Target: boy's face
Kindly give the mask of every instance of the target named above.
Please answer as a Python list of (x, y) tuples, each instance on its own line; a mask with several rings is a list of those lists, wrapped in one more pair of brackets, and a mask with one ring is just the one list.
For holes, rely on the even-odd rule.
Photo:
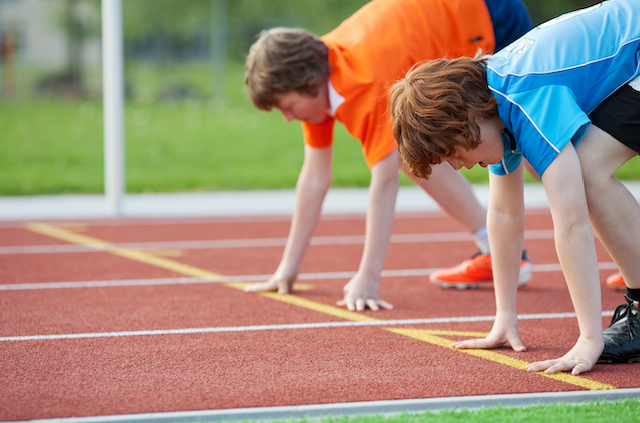
[(477, 164), (483, 167), (500, 162), (502, 160), (504, 152), (504, 147), (502, 139), (502, 130), (504, 126), (498, 118), (482, 120), (478, 124), (480, 131), (480, 144), (475, 148), (468, 151), (463, 147), (457, 147), (453, 155), (446, 158), (446, 160), (456, 171), (463, 167), (470, 169)]
[(295, 91), (282, 94), (275, 95), (276, 104), (275, 106), (283, 115), (284, 119), (288, 122), (294, 120), (304, 121), (315, 124), (323, 122), (330, 113), (330, 106), (328, 96), (328, 90), (325, 84), (321, 88), (316, 96), (313, 96)]

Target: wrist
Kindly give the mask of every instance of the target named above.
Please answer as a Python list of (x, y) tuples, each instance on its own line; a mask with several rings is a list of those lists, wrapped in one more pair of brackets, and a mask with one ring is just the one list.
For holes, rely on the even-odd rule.
[(297, 266), (281, 266), (283, 265), (279, 266), (275, 273), (275, 276), (280, 279), (287, 280), (288, 280), (296, 276), (299, 272), (299, 267)]

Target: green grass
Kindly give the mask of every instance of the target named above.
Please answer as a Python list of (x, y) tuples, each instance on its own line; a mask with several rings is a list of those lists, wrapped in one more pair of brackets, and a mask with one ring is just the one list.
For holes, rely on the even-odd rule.
[(627, 422), (636, 421), (640, 408), (640, 402), (637, 398), (610, 402), (591, 402), (580, 405), (557, 404), (523, 407), (495, 407), (472, 410), (451, 410), (413, 414), (403, 413), (389, 416), (377, 415), (366, 415), (335, 417), (327, 417), (319, 419), (285, 420), (269, 421), (274, 423), (295, 422), (352, 423), (459, 423), (463, 422), (484, 423), (587, 423), (614, 422)]
[[(293, 188), (303, 161), (303, 151), (300, 126), (296, 123), (286, 124), (278, 114), (257, 112), (247, 105), (223, 109), (203, 103), (127, 105), (125, 114), (126, 126), (126, 175), (128, 192), (163, 192), (178, 191)], [(102, 106), (97, 103), (44, 103), (33, 104), (0, 105), (0, 195), (60, 194), (65, 193), (100, 193), (103, 188)], [(358, 142), (349, 138), (341, 129), (336, 137), (334, 186), (367, 186), (369, 181), (369, 172), (362, 158)]]
[[(253, 107), (244, 93), (242, 67), (236, 64), (228, 76), (228, 89), (224, 106), (217, 101), (208, 100), (162, 103), (155, 100), (163, 84), (183, 82), (202, 87), (206, 92), (209, 75), (207, 68), (198, 66), (152, 70), (142, 67), (131, 72), (136, 100), (127, 102), (125, 113), (127, 192), (165, 192), (248, 189), (281, 189), (294, 187), (302, 164), (303, 150), (300, 124), (285, 123), (280, 114), (260, 112)], [(20, 101), (0, 102), (0, 195), (19, 195), (81, 193), (101, 193), (103, 189), (102, 103), (98, 101), (63, 101), (30, 98)], [(357, 141), (352, 139), (340, 125), (335, 133), (334, 186), (368, 186), (370, 176)]]
[[(159, 68), (137, 64), (127, 67), (127, 79), (133, 89), (134, 99), (127, 102), (125, 113), (127, 191), (131, 193), (263, 189), (289, 189), (294, 187), (302, 164), (303, 150), (300, 125), (295, 122), (286, 124), (278, 112), (267, 113), (256, 110), (246, 97), (243, 87), (243, 70), (240, 64), (231, 65), (227, 77), (227, 91), (224, 105), (208, 99), (212, 80), (211, 70), (205, 65), (178, 66)], [(102, 105), (99, 100), (77, 101), (32, 97), (28, 88), (38, 76), (36, 71), (21, 72), (32, 82), (20, 80), (20, 100), (0, 101), (0, 195), (25, 195), (103, 192), (103, 146)], [(362, 156), (359, 142), (350, 137), (341, 125), (337, 123), (334, 147), (334, 187), (367, 187), (371, 176)], [(201, 100), (176, 103), (161, 103), (156, 99), (164, 86), (185, 82), (199, 88), (206, 96)], [(640, 179), (639, 159), (633, 159), (617, 173), (623, 179)], [(477, 167), (464, 172), (472, 183), (487, 183), (488, 177), (486, 169)], [(404, 176), (401, 184), (411, 185)], [(95, 74), (89, 80), (96, 81)]]

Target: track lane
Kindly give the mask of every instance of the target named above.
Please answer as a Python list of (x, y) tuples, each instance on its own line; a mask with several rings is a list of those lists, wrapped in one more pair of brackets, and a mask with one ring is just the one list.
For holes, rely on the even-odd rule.
[[(191, 276), (217, 278), (221, 275), (171, 260), (157, 257), (147, 252), (121, 249), (108, 242), (92, 237), (78, 234), (62, 228), (47, 224), (31, 223), (26, 226), (29, 230), (60, 239), (131, 259)], [(271, 299), (347, 320), (362, 321), (368, 321), (379, 320), (361, 313), (354, 313), (335, 306), (330, 306), (317, 301), (313, 301), (294, 295), (280, 295), (272, 293), (258, 293), (260, 295)], [(562, 375), (548, 375), (541, 373), (549, 377), (589, 389), (614, 389), (615, 387), (591, 381), (582, 377)], [(396, 330), (392, 332), (418, 339), (438, 346), (447, 346), (448, 341), (441, 338), (422, 335), (417, 336), (415, 330), (404, 331)], [(472, 354), (485, 359), (501, 363), (505, 362), (498, 353), (483, 353)], [(241, 290), (247, 283), (227, 282), (223, 285)], [(527, 362), (518, 361), (519, 365), (508, 361), (510, 366), (523, 370)], [(469, 351), (461, 350), (460, 352), (469, 353)], [(581, 382), (584, 378), (588, 382)]]
[[(216, 295), (211, 290), (215, 285), (209, 284), (185, 284), (174, 287), (175, 291), (171, 294), (167, 292), (167, 298), (177, 295), (186, 295), (195, 301), (190, 308), (188, 300), (179, 307), (172, 307), (165, 303), (160, 302), (160, 307), (156, 308), (151, 305), (156, 302), (154, 297), (157, 293), (158, 287), (146, 287), (145, 289), (130, 287), (116, 289), (96, 288), (81, 288), (70, 290), (47, 290), (37, 291), (39, 296), (48, 292), (48, 296), (38, 304), (29, 305), (26, 307), (43, 308), (42, 319), (46, 318), (46, 309), (55, 298), (59, 305), (69, 302), (69, 307), (61, 311), (60, 317), (66, 315), (70, 322), (82, 320), (83, 310), (74, 311), (71, 305), (78, 305), (82, 308), (95, 308), (95, 302), (92, 306), (90, 298), (93, 294), (85, 294), (87, 301), (85, 306), (68, 296), (70, 291), (101, 291), (102, 297), (105, 301), (102, 307), (98, 307), (94, 323), (109, 327), (114, 321), (119, 321), (123, 327), (130, 326), (131, 318), (126, 324), (127, 319), (122, 320), (123, 316), (131, 317), (136, 311), (134, 306), (129, 311), (123, 310), (120, 314), (118, 308), (113, 309), (123, 297), (132, 296), (133, 290), (140, 289), (135, 297), (147, 300), (148, 306), (142, 308), (148, 310), (148, 321), (139, 320), (138, 325), (145, 326), (152, 322), (157, 323), (158, 317), (156, 309), (167, 310), (166, 322), (180, 322), (185, 324), (184, 317), (198, 313), (199, 307), (196, 298), (205, 297), (222, 299), (219, 304), (223, 304), (222, 298), (228, 294)], [(460, 292), (452, 291), (444, 291), (433, 285), (424, 283), (424, 276), (403, 276), (394, 275), (386, 277), (383, 283), (383, 297), (396, 305), (401, 304), (402, 310), (394, 310), (383, 315), (371, 312), (357, 314), (370, 317), (374, 319), (383, 317), (385, 319), (398, 317), (403, 318), (418, 316), (424, 318), (430, 316), (447, 316), (446, 311), (451, 311), (452, 302), (458, 307), (462, 306), (467, 313), (484, 308), (484, 315), (491, 314), (490, 308), (493, 300), (493, 294), (492, 289), (482, 289), (475, 291)], [(436, 358), (440, 361), (436, 363), (430, 363), (436, 366), (432, 368), (429, 375), (423, 374), (422, 394), (415, 396), (398, 396), (398, 398), (423, 398), (435, 390), (444, 396), (450, 396), (452, 391), (458, 392), (468, 381), (457, 380), (455, 374), (464, 369), (476, 369), (480, 374), (486, 366), (482, 361), (463, 359), (455, 359), (456, 355), (462, 355), (457, 351), (450, 351), (453, 356), (449, 360), (448, 353), (440, 351), (443, 347), (437, 346), (431, 346), (423, 341), (413, 340), (419, 344), (414, 344), (410, 337), (398, 337), (393, 342), (405, 348), (413, 348), (412, 345), (417, 345), (421, 353), (417, 354), (422, 358)], [(348, 343), (353, 339), (357, 345), (359, 337), (364, 331), (369, 334), (372, 341), (379, 341), (377, 347), (379, 347), (378, 353), (388, 357), (386, 350), (388, 342), (383, 342), (387, 336), (379, 334), (385, 331), (369, 332), (372, 328), (356, 327), (352, 328), (339, 328), (335, 330), (354, 331), (334, 339), (333, 328), (320, 328), (311, 330), (305, 338), (309, 340), (308, 345), (299, 345), (295, 348), (288, 348), (283, 344), (274, 343), (279, 346), (277, 349), (285, 354), (294, 354), (289, 358), (297, 364), (304, 363), (303, 367), (289, 367), (286, 363), (282, 365), (280, 371), (300, 375), (300, 369), (312, 369), (311, 375), (317, 374), (319, 366), (307, 360), (310, 355), (316, 358), (316, 349), (328, 347), (325, 345), (318, 345), (317, 340), (322, 338), (331, 340), (332, 346), (337, 348), (331, 354), (325, 355), (320, 355), (321, 359), (332, 362), (332, 366), (337, 366), (332, 357), (340, 357), (345, 348), (352, 350), (346, 345), (332, 345), (338, 340)], [(206, 319), (214, 318), (218, 328), (218, 322), (226, 316), (236, 322), (248, 317), (257, 321), (268, 319), (275, 314), (280, 316), (281, 321), (287, 321), (303, 319), (318, 315), (319, 320), (326, 321), (328, 316), (309, 310), (302, 310), (298, 307), (285, 304), (274, 306), (272, 300), (258, 295), (247, 294), (237, 291), (237, 296), (230, 294), (235, 291), (225, 288), (219, 292), (225, 292), (237, 299), (237, 303), (230, 301), (231, 305), (224, 307), (212, 314), (205, 313), (201, 318)], [(550, 328), (539, 321), (533, 322), (523, 321), (521, 325), (522, 331), (526, 330), (528, 334), (536, 334), (527, 337), (525, 343), (530, 346), (530, 351), (525, 354), (526, 360), (534, 361), (537, 356), (546, 357), (553, 351), (566, 348), (565, 344), (569, 344), (577, 332), (574, 324), (563, 323)], [(550, 297), (554, 298), (550, 305), (557, 308), (563, 307), (567, 310), (567, 296), (557, 295), (567, 290), (561, 276), (551, 271), (544, 274), (536, 274), (531, 285), (523, 290), (519, 297), (525, 301), (520, 301), (523, 310), (540, 308), (542, 302)], [(347, 386), (351, 389), (358, 387), (363, 392), (368, 392), (376, 398), (386, 395), (389, 390), (396, 388), (387, 386), (380, 393), (380, 387), (368, 379), (378, 377), (379, 373), (368, 377), (362, 374), (368, 372), (364, 369), (378, 368), (384, 369), (384, 366), (379, 367), (377, 359), (380, 355), (373, 355), (370, 359), (373, 365), (353, 368), (348, 366), (348, 360), (337, 364), (341, 371), (349, 373)], [(232, 340), (233, 335), (238, 335), (234, 332), (221, 337), (221, 333), (201, 334), (200, 339), (207, 339), (210, 345), (218, 345), (224, 338), (241, 348), (240, 346), (249, 347), (245, 342), (250, 339), (257, 340), (262, 346), (262, 354), (258, 353), (254, 356), (241, 349), (237, 351), (250, 361), (252, 358), (258, 362), (273, 358), (270, 350), (265, 357), (264, 348), (271, 349), (273, 345), (268, 342), (277, 339), (270, 335), (265, 337), (261, 334), (247, 337), (244, 335), (237, 340)], [(330, 305), (334, 303), (345, 280), (343, 274), (342, 278), (309, 280), (316, 286), (312, 291), (299, 291), (297, 296), (306, 299), (326, 305)], [(524, 388), (531, 388), (531, 392), (543, 392), (547, 390), (572, 390), (571, 385), (554, 381), (530, 383), (533, 379), (545, 379), (532, 377), (533, 375), (515, 370), (512, 376), (507, 376), (505, 380), (514, 380), (501, 387), (512, 392), (528, 392), (520, 390)], [(586, 375), (589, 379), (619, 387), (624, 387), (634, 383), (629, 381), (628, 376), (640, 376), (633, 370), (639, 366), (598, 366), (597, 370)], [(405, 260), (415, 262), (422, 259), (422, 251), (417, 251), (431, 248), (429, 243), (422, 244), (419, 249), (414, 246), (400, 243), (391, 247), (389, 265), (384, 267), (391, 271), (406, 269), (408, 268), (401, 266)], [(449, 332), (459, 330), (465, 331), (474, 330), (486, 333), (490, 327), (490, 322), (465, 323), (429, 323), (422, 326), (413, 324), (410, 328), (419, 328), (423, 330), (434, 330), (434, 327), (442, 326), (442, 330)], [(162, 376), (158, 377), (147, 371), (142, 372), (146, 378), (140, 379), (140, 373), (127, 373), (126, 366), (112, 368), (112, 374), (118, 377), (130, 378), (128, 382), (138, 384), (143, 383), (139, 392), (146, 393), (144, 386), (158, 380), (163, 380)], [(168, 260), (176, 261), (194, 267), (212, 263), (211, 255), (207, 261), (207, 255), (213, 254), (212, 250), (202, 250), (201, 254), (193, 251), (181, 257), (162, 258)], [(298, 398), (290, 395), (290, 391), (300, 392), (300, 386), (292, 379), (288, 379), (287, 383), (273, 391), (285, 404), (298, 404)], [(158, 364), (171, 365), (167, 376), (176, 380), (180, 379), (180, 371), (186, 372), (194, 377), (195, 373), (186, 367), (177, 366), (173, 361), (175, 357), (169, 355), (160, 357)], [(249, 395), (243, 399), (255, 400), (264, 394), (257, 385), (263, 384), (262, 390), (267, 389), (270, 393), (272, 388), (267, 388), (265, 384), (269, 379), (260, 376), (253, 381), (245, 380), (245, 384), (249, 384), (249, 392), (262, 392), (255, 395)], [(310, 263), (306, 263), (306, 269), (311, 270), (322, 269), (322, 260), (328, 248), (334, 248), (335, 253), (335, 247), (318, 245), (314, 249), (315, 257)], [(30, 294), (25, 291), (3, 292), (0, 296), (0, 301), (7, 299), (6, 303), (26, 305), (30, 303), (24, 300), (24, 294)], [(446, 256), (447, 260), (455, 260), (459, 257), (466, 258), (467, 250), (472, 250), (472, 246), (466, 245), (462, 248), (457, 248), (443, 245), (433, 246), (437, 249), (453, 248), (452, 253)], [(130, 340), (119, 346), (120, 349), (124, 345), (139, 345), (140, 361), (145, 362), (149, 354), (148, 350), (155, 350), (152, 343), (142, 342), (143, 347), (137, 341), (130, 344)], [(534, 243), (533, 249), (535, 253), (534, 257), (546, 257), (551, 240), (539, 240)], [(95, 384), (94, 380), (89, 381), (73, 378), (67, 380), (78, 385), (71, 388), (62, 389), (68, 393), (84, 386)], [(82, 361), (77, 361), (75, 365), (80, 365), (72, 375), (100, 374), (94, 370), (83, 366)], [(604, 303), (616, 304), (621, 295), (604, 291), (603, 296)], [(97, 391), (105, 393), (105, 401), (114, 406), (113, 397), (118, 395), (113, 392), (104, 390), (109, 386), (100, 386)], [(107, 342), (105, 345), (102, 339), (90, 348), (98, 348), (103, 353), (119, 343)], [(134, 412), (145, 412), (144, 405), (138, 404), (132, 408), (131, 403), (124, 406), (116, 407), (118, 410), (129, 409), (139, 410)], [(303, 385), (303, 397), (309, 399), (316, 385)], [(63, 351), (68, 346), (67, 342), (75, 342), (79, 340), (51, 340), (45, 341), (62, 346)], [(159, 334), (149, 336), (156, 339), (156, 343), (165, 344), (174, 342)], [(107, 252), (90, 253), (95, 258), (89, 258), (86, 254), (82, 260), (94, 261), (99, 257), (111, 255)], [(441, 383), (432, 378), (444, 375), (448, 372), (452, 373), (448, 377), (449, 382)], [(480, 393), (493, 392), (489, 387), (479, 384), (481, 391), (472, 391), (471, 395)], [(502, 376), (502, 366), (493, 367), (489, 364), (488, 368), (494, 369), (489, 373)], [(130, 367), (131, 362), (116, 354), (112, 356), (116, 363), (129, 363)], [(404, 383), (420, 384), (422, 382), (403, 376), (399, 376)], [(406, 361), (407, 355), (400, 354), (396, 365), (403, 363), (412, 363), (411, 360)], [(311, 401), (306, 403), (326, 403), (327, 393), (323, 391), (320, 400)], [(170, 398), (171, 394), (164, 395), (164, 393), (160, 395), (167, 403), (175, 405), (175, 401)], [(254, 306), (238, 307), (239, 303), (244, 305), (249, 298), (255, 298)], [(218, 404), (218, 408), (222, 407), (210, 396), (206, 398), (199, 398), (209, 404)], [(505, 356), (510, 356), (516, 354), (508, 349), (500, 349), (499, 353)], [(564, 339), (559, 345), (551, 345), (546, 341), (549, 337), (555, 340)], [(172, 336), (183, 340), (190, 336), (197, 336), (197, 334), (177, 334)], [(299, 337), (300, 333), (284, 335), (284, 339), (293, 340)], [(150, 402), (146, 404), (146, 410), (156, 409), (155, 401)], [(358, 352), (358, 361), (362, 355), (370, 357), (366, 348)], [(100, 320), (105, 318), (109, 312), (113, 315), (118, 316), (116, 320)], [(358, 245), (346, 246), (344, 251), (357, 251)], [(619, 378), (620, 369), (632, 369), (626, 372), (627, 377)], [(57, 399), (69, 405), (68, 396), (61, 395)], [(130, 225), (128, 237), (134, 237), (135, 226)], [(129, 266), (122, 264), (130, 260), (122, 261), (123, 257), (114, 257), (121, 266)], [(200, 386), (203, 390), (195, 392), (209, 392), (201, 385), (199, 380), (191, 383)], [(43, 369), (47, 383), (54, 386), (48, 376), (53, 373), (48, 374)], [(94, 229), (88, 226), (84, 232), (94, 235)], [(46, 361), (50, 363), (57, 361), (55, 357), (51, 358), (41, 357)], [(15, 342), (10, 342), (0, 345), (3, 349), (8, 345), (15, 347)], [(36, 344), (41, 341), (25, 341), (24, 344), (35, 343), (31, 348), (37, 348)], [(544, 333), (535, 331), (540, 325), (546, 328)], [(435, 261), (440, 260), (440, 265), (447, 265), (442, 262), (443, 257), (431, 259)], [(146, 238), (139, 238), (134, 241), (148, 242)], [(211, 303), (211, 308), (219, 308), (218, 303)], [(356, 369), (361, 369), (361, 373), (350, 375)], [(426, 368), (418, 366), (418, 372), (426, 371)], [(173, 314), (173, 308), (182, 310), (177, 314)], [(465, 378), (474, 381), (474, 377), (467, 374)], [(238, 394), (230, 391), (231, 395), (237, 400)], [(184, 401), (185, 406), (190, 406), (194, 402)], [(249, 249), (249, 253), (253, 258), (255, 250)], [(180, 346), (172, 349), (180, 354)], [(140, 270), (146, 267), (150, 270), (151, 266), (141, 265)], [(41, 321), (36, 320), (32, 323), (39, 326)], [(173, 408), (173, 410), (192, 409), (194, 408), (181, 408)], [(423, 380), (429, 380), (433, 382), (425, 385)], [(603, 275), (607, 275), (611, 271), (603, 270)], [(42, 256), (36, 255), (32, 257), (41, 260)], [(344, 401), (343, 395), (335, 401)], [(196, 288), (194, 293), (184, 293)], [(129, 390), (125, 390), (135, 398), (134, 394)], [(279, 247), (274, 247), (277, 256)], [(434, 254), (432, 251), (429, 255), (438, 255), (437, 250)], [(117, 414), (124, 414), (128, 411), (121, 411)], [(161, 240), (170, 239), (165, 235)], [(351, 263), (353, 259), (349, 258), (346, 262)], [(344, 321), (335, 317), (336, 322)], [(238, 250), (238, 256), (242, 253), (242, 249)], [(184, 316), (180, 319), (175, 319), (179, 315)], [(457, 386), (451, 384), (455, 379)], [(215, 287), (223, 288), (219, 283)], [(236, 268), (235, 275), (240, 275)], [(101, 362), (102, 367), (109, 367)], [(61, 254), (60, 256), (69, 256), (69, 254)], [(61, 282), (70, 278), (62, 278)], [(12, 296), (9, 300), (5, 295)], [(60, 272), (61, 278), (65, 272)], [(225, 372), (225, 377), (231, 374)], [(448, 387), (449, 393), (444, 393)], [(104, 414), (114, 414), (110, 411)], [(456, 245), (463, 245), (461, 241)], [(110, 386), (117, 387), (117, 383)], [(327, 336), (321, 333), (332, 334)], [(162, 271), (173, 272), (166, 269)], [(603, 323), (609, 319), (604, 318)], [(227, 364), (233, 363), (231, 359)], [(265, 405), (278, 405), (274, 403)], [(62, 356), (62, 361), (67, 363)], [(249, 370), (256, 369), (252, 366)], [(234, 381), (231, 386), (236, 386)], [(28, 353), (25, 357), (31, 357)], [(636, 377), (632, 380), (640, 380)], [(553, 383), (561, 383), (554, 386)], [(358, 379), (359, 383), (353, 382)], [(414, 392), (417, 388), (413, 386)], [(70, 272), (73, 269), (66, 269)], [(552, 262), (547, 262), (552, 266)], [(345, 268), (355, 268), (350, 266)], [(307, 272), (312, 274), (317, 272)], [(0, 280), (1, 284), (5, 280)], [(15, 310), (10, 307), (10, 311)], [(363, 346), (369, 344), (365, 342)], [(395, 351), (395, 346), (391, 349)], [(441, 360), (441, 356), (446, 357)], [(400, 375), (403, 371), (398, 371)], [(487, 392), (482, 392), (483, 388)], [(203, 361), (198, 363), (202, 365)], [(113, 382), (113, 378), (109, 379)]]

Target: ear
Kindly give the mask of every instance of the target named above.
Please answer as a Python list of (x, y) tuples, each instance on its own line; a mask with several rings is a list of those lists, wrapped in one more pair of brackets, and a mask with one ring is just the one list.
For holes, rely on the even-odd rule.
[(467, 118), (468, 123), (472, 125), (476, 125), (483, 120), (482, 114), (471, 104), (467, 104), (466, 106), (467, 106), (466, 110)]
[(473, 124), (477, 124), (483, 121), (484, 118), (477, 113), (473, 108), (469, 108), (467, 112), (468, 118), (469, 123)]

